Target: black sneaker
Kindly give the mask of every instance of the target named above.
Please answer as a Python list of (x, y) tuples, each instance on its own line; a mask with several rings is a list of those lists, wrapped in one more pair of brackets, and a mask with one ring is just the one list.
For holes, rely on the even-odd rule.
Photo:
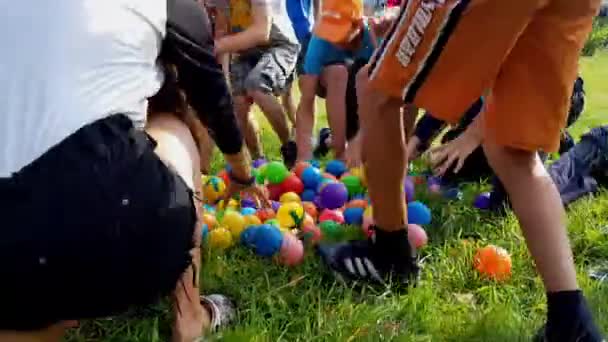
[(546, 326), (540, 329), (537, 333), (533, 339), (533, 342), (607, 342), (603, 338), (594, 324), (593, 323), (591, 327), (580, 324), (574, 331), (572, 335), (568, 335), (552, 334), (548, 332)]
[(319, 139), (318, 144), (314, 151), (313, 150), (313, 155), (317, 158), (321, 158), (327, 155), (329, 151), (330, 147), (331, 131), (329, 128), (322, 128), (319, 132)]
[(297, 159), (297, 146), (295, 142), (293, 141), (288, 141), (288, 142), (284, 144), (281, 148), (281, 152), (283, 159), (284, 163), (288, 169), (292, 169), (295, 164)]
[(361, 281), (385, 285), (391, 283), (407, 285), (415, 281), (418, 276), (419, 270), (415, 255), (412, 250), (407, 239), (407, 230), (397, 233), (379, 233), (385, 235), (385, 239), (378, 239), (378, 229), (368, 241), (352, 241), (344, 243), (328, 244), (321, 244), (317, 247), (317, 251), (327, 265), (340, 280)]

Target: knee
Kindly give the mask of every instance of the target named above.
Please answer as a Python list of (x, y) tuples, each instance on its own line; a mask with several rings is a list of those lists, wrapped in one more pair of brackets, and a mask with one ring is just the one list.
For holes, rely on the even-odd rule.
[(234, 97), (234, 102), (236, 115), (238, 120), (241, 122), (247, 121), (251, 104), (249, 99), (245, 96), (238, 96)]
[(517, 181), (523, 177), (545, 176), (546, 172), (538, 156), (538, 153), (534, 151), (528, 151), (509, 147), (501, 146), (491, 143), (483, 143), (484, 152), (491, 167), (503, 182), (508, 183), (510, 180)]

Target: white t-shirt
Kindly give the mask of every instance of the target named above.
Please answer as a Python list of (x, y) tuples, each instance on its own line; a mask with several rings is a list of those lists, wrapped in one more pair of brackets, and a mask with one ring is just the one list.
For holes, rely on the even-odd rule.
[(143, 128), (147, 110), (147, 98), (155, 94), (162, 84), (163, 77), (156, 63), (166, 28), (167, 0), (22, 0), (16, 1), (0, 0), (0, 40), (4, 47), (0, 56), (0, 177), (7, 177), (33, 161), (49, 149), (83, 126), (115, 113), (126, 113)]

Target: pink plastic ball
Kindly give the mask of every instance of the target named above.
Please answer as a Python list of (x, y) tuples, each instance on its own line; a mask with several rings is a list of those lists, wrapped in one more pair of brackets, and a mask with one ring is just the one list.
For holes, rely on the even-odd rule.
[(287, 266), (295, 266), (299, 264), (303, 261), (304, 254), (304, 250), (303, 243), (296, 236), (291, 233), (284, 233), (282, 245), (280, 251), (280, 262)]
[(322, 222), (330, 220), (336, 222), (340, 224), (344, 224), (345, 220), (343, 215), (342, 212), (338, 211), (339, 210), (324, 209), (320, 215), (319, 218), (319, 222)]
[(420, 226), (416, 224), (408, 224), (408, 238), (411, 245), (418, 249), (426, 245), (428, 241), (428, 237), (424, 229)]
[(441, 191), (441, 186), (438, 184), (430, 184), (428, 188), (430, 193), (437, 194), (439, 194)]
[(366, 237), (371, 237), (372, 233), (371, 227), (374, 223), (373, 217), (372, 216), (364, 215), (363, 217), (362, 230)]

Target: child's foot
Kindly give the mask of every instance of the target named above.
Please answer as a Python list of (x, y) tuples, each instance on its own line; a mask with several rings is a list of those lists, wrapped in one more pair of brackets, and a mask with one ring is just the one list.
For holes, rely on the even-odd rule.
[(407, 284), (416, 280), (419, 270), (414, 252), (409, 243), (406, 229), (395, 232), (385, 232), (373, 227), (376, 233), (367, 241), (352, 241), (344, 243), (328, 244), (319, 245), (317, 250), (323, 260), (339, 279), (346, 280), (363, 281), (381, 284), (394, 283)]
[(322, 128), (319, 133), (319, 140), (318, 144), (313, 153), (313, 154), (316, 158), (320, 158), (326, 156), (329, 151), (331, 140), (331, 130), (328, 128)]
[(547, 324), (538, 333), (534, 338), (534, 342), (603, 342), (604, 340), (598, 328), (594, 322), (585, 299), (580, 291), (563, 291), (548, 294), (548, 315)]

